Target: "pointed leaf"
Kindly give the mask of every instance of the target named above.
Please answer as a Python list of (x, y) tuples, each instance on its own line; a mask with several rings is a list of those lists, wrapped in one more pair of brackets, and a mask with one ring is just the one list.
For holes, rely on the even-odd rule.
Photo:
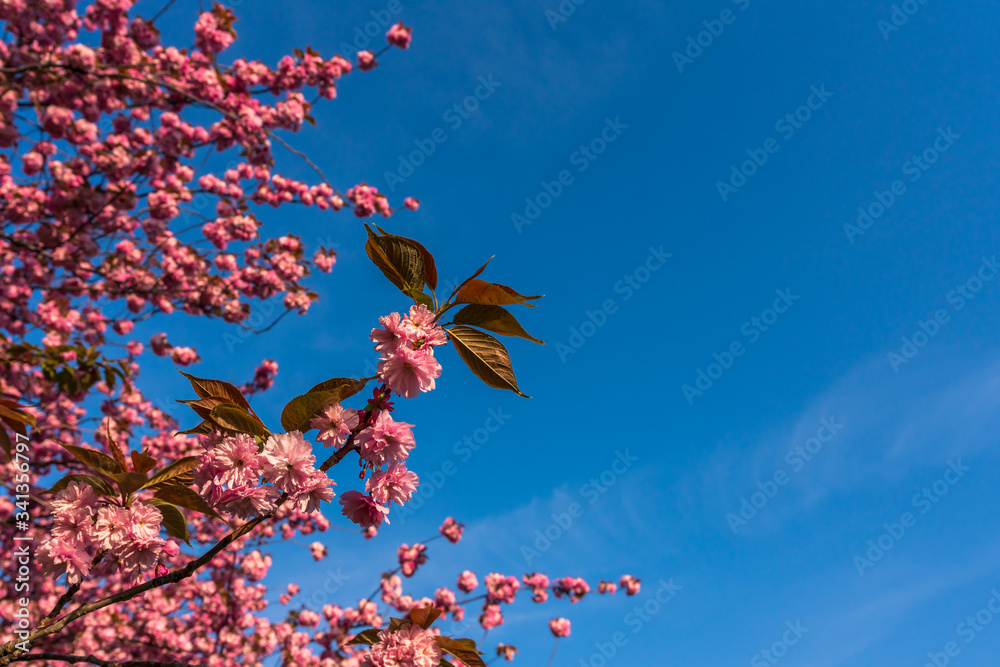
[(125, 469), (119, 465), (117, 461), (103, 453), (98, 451), (76, 446), (59, 443), (62, 447), (68, 451), (76, 458), (95, 471), (111, 476), (120, 473), (124, 473)]
[(513, 314), (499, 306), (474, 304), (463, 307), (453, 318), (455, 324), (473, 325), (503, 335), (521, 337), (543, 345), (544, 342), (532, 336), (525, 331)]
[(161, 487), (155, 492), (155, 497), (170, 503), (205, 514), (221, 518), (204, 500), (198, 493), (187, 487), (171, 485)]
[(345, 645), (353, 645), (360, 644), (371, 645), (377, 642), (379, 630), (373, 628), (371, 629), (365, 630), (359, 633), (350, 641)]
[(304, 433), (311, 430), (310, 420), (323, 407), (339, 400), (339, 390), (332, 391), (318, 391), (306, 393), (291, 400), (282, 411), (281, 418), (282, 427), (287, 431), (300, 431)]
[(230, 383), (218, 380), (198, 378), (182, 371), (180, 371), (191, 383), (197, 395), (201, 398), (215, 397), (222, 398), (228, 398), (230, 402), (235, 403), (248, 410), (252, 409), (240, 390)]
[(145, 501), (149, 504), (154, 506), (161, 512), (162, 518), (162, 525), (169, 537), (174, 537), (182, 540), (190, 546), (188, 529), (186, 519), (183, 513), (177, 506), (156, 498)]
[(177, 460), (166, 466), (158, 472), (153, 475), (146, 484), (144, 488), (149, 488), (156, 485), (177, 477), (198, 467), (201, 462), (199, 457), (193, 456), (188, 456)]
[(396, 287), (403, 291), (412, 288), (422, 288), (425, 283), (425, 274), (422, 254), (414, 244), (400, 237), (388, 236), (378, 236), (365, 224), (369, 237), (366, 243), (366, 252), (371, 260)]
[(382, 233), (384, 237), (390, 237), (400, 239), (409, 243), (415, 246), (421, 254), (424, 268), (424, 283), (433, 290), (436, 289), (438, 278), (435, 262), (430, 252), (420, 243), (412, 239), (393, 235), (387, 233), (381, 228), (377, 226), (375, 227)]
[(0, 446), (3, 450), (9, 459), (13, 459), (11, 441), (7, 433), (6, 429), (0, 426)]
[(130, 454), (132, 461), (134, 471), (144, 475), (156, 467), (157, 460), (147, 454), (132, 450)]
[(470, 279), (459, 289), (455, 299), (455, 303), (465, 303), (489, 305), (525, 305), (535, 307), (527, 301), (541, 298), (542, 295), (530, 296), (524, 296), (507, 286), (495, 283), (491, 283), (478, 279)]
[(432, 623), (442, 614), (441, 610), (432, 606), (417, 608), (410, 610), (409, 617), (411, 621), (425, 629), (429, 628)]
[(40, 492), (40, 495), (56, 493), (68, 487), (73, 481), (85, 483), (91, 487), (98, 495), (111, 496), (116, 496), (114, 488), (105, 479), (94, 476), (81, 474), (69, 474), (58, 481), (54, 486), (47, 490)]
[(233, 404), (221, 404), (211, 410), (211, 419), (224, 428), (230, 430), (266, 438), (271, 434), (260, 421), (241, 408)]
[(456, 639), (443, 636), (439, 636), (434, 639), (442, 650), (454, 656), (470, 667), (486, 667), (486, 664), (480, 656), (481, 654), (477, 649), (475, 643), (467, 639)]
[(36, 421), (34, 416), (22, 410), (16, 402), (5, 400), (0, 403), (0, 418), (5, 422), (16, 432), (26, 436), (25, 424), (36, 427)]
[(530, 398), (518, 388), (507, 350), (495, 337), (475, 329), (462, 325), (456, 325), (446, 330), (459, 355), (473, 373), (491, 387), (511, 390), (523, 397)]
[(311, 393), (319, 391), (324, 391), (339, 392), (338, 402), (341, 402), (347, 398), (356, 394), (363, 390), (370, 378), (359, 379), (338, 377), (317, 384), (306, 393)]
[(146, 475), (134, 472), (126, 472), (124, 473), (118, 473), (113, 475), (123, 496), (127, 496), (132, 493), (144, 487), (148, 481)]
[(124, 471), (128, 469), (124, 453), (113, 436), (110, 429), (111, 420), (109, 418), (106, 424), (108, 441), (111, 452), (114, 459), (121, 467)]
[(190, 407), (203, 419), (209, 419), (212, 409), (220, 405), (237, 405), (225, 397), (205, 397), (207, 398), (181, 400), (176, 398), (176, 402), (181, 403)]
[(193, 435), (208, 434), (219, 428), (209, 419), (205, 419), (197, 425), (189, 429), (177, 432), (177, 434)]
[(491, 256), (481, 267), (468, 278), (459, 285), (456, 291), (461, 290), (466, 284), (475, 279), (483, 272), (490, 262), (495, 256)]

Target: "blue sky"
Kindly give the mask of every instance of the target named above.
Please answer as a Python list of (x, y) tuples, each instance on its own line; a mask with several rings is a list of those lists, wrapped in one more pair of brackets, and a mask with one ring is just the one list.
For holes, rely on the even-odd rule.
[[(376, 72), (344, 79), (338, 101), (315, 108), (317, 127), (292, 138), (343, 189), (363, 179), (398, 201), (410, 194), (423, 200), (421, 211), (389, 219), (386, 230), (418, 239), (435, 254), (443, 282), (463, 278), (495, 254), (485, 277), (546, 298), (517, 314), (546, 347), (515, 339), (508, 345), (526, 399), (484, 386), (446, 349), (438, 391), (399, 404), (398, 418), (418, 424), (411, 466), (434, 492), (370, 543), (336, 530), (322, 536), (332, 555), (315, 566), (301, 545), (278, 546), (274, 582), (322, 583), (339, 567), (337, 601), (353, 602), (376, 586), (371, 562), (393, 567), (396, 545), (428, 537), (449, 513), (469, 525), (461, 545), (432, 544), (430, 562), (406, 590), (424, 595), (465, 569), (610, 578), (627, 571), (644, 579), (642, 595), (518, 605), (487, 641), (519, 644), (522, 664), (544, 664), (551, 647), (547, 618), (568, 615), (575, 633), (560, 645), (556, 665), (602, 665), (598, 645), (625, 638), (608, 664), (829, 666), (991, 664), (1000, 646), (1000, 622), (983, 623), (1000, 574), (996, 505), (1000, 278), (995, 276), (1000, 128), (995, 111), (998, 15), (988, 2), (928, 0), (894, 4), (858, 1), (791, 3), (721, 0), (675, 3), (586, 0), (558, 19), (559, 1), (458, 4), (401, 1), (394, 17), (415, 28), (411, 50), (386, 54)], [(275, 422), (285, 401), (326, 377), (364, 374), (373, 354), (365, 337), (380, 315), (406, 307), (404, 299), (365, 258), (363, 225), (348, 214), (268, 209), (264, 232), (300, 234), (309, 245), (334, 245), (340, 254), (335, 272), (312, 281), (322, 299), (304, 318), (287, 318), (267, 334), (233, 343), (231, 326), (179, 318), (141, 325), (197, 347), (204, 360), (192, 373), (244, 381), (264, 356), (282, 366), (276, 385), (254, 407)], [(271, 2), (243, 0), (237, 4), (239, 41), (227, 54), (269, 60), (307, 44), (330, 55), (390, 3)], [(144, 366), (146, 393), (166, 403), (189, 392), (166, 359)], [(196, 4), (184, 0), (166, 15), (168, 39), (189, 42)], [(445, 137), (411, 174), (398, 166), (438, 130)], [(284, 172), (311, 180), (306, 167), (278, 149)], [(536, 530), (560, 535), (539, 551)], [(480, 91), (467, 115), (452, 111)], [(577, 506), (566, 530), (552, 525)], [(859, 206), (874, 217), (858, 228)]]

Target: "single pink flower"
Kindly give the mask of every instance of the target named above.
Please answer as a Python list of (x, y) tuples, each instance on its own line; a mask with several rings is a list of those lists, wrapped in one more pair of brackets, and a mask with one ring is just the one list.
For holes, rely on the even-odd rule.
[(549, 624), (550, 630), (555, 637), (557, 638), (570, 636), (571, 630), (571, 624), (569, 620), (565, 618), (560, 617), (549, 620)]
[(377, 528), (384, 520), (389, 523), (386, 516), (389, 512), (388, 508), (380, 505), (369, 495), (361, 493), (355, 490), (351, 490), (342, 494), (339, 501), (343, 507), (342, 513), (358, 525), (365, 527), (373, 526)]

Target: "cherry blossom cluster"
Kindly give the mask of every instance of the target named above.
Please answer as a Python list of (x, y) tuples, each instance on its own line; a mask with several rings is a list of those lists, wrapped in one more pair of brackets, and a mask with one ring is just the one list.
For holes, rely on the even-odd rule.
[(447, 343), (447, 335), (444, 329), (435, 324), (435, 314), (423, 305), (413, 305), (407, 316), (401, 317), (399, 313), (393, 313), (380, 319), (381, 328), (373, 329), (370, 338), (375, 344), (375, 350), (381, 353), (377, 374), (395, 393), (406, 398), (412, 398), (421, 393), (435, 389), (435, 380), (441, 374), (441, 365), (434, 357), (434, 347)]
[(155, 506), (135, 501), (128, 507), (107, 503), (99, 503), (99, 498), (87, 484), (72, 481), (51, 503), (54, 516), (51, 536), (39, 548), (37, 557), (44, 574), (57, 577), (65, 574), (67, 583), (76, 584), (89, 575), (96, 555), (100, 552), (105, 553), (111, 573), (118, 570), (125, 579), (135, 579), (138, 575), (151, 571), (166, 572), (161, 556), (176, 556), (179, 550), (176, 542), (159, 539), (162, 515)]

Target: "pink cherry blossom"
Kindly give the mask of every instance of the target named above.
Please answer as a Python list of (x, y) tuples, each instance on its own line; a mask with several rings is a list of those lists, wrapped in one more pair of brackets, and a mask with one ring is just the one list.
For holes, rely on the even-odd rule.
[(271, 435), (265, 445), (263, 453), (265, 475), (279, 490), (293, 494), (303, 488), (312, 476), (315, 458), (312, 454), (310, 445), (305, 441), (301, 432), (293, 431), (289, 433)]
[(555, 637), (557, 638), (570, 636), (571, 630), (571, 624), (568, 618), (559, 617), (549, 620), (549, 626), (550, 630)]
[(310, 426), (319, 430), (317, 438), (326, 447), (339, 448), (345, 444), (352, 430), (357, 427), (359, 418), (357, 410), (343, 407), (339, 404), (334, 404), (325, 407), (320, 414), (312, 418)]
[(355, 490), (350, 490), (341, 495), (340, 502), (343, 507), (342, 513), (355, 523), (363, 527), (373, 526), (377, 528), (384, 520), (388, 523), (386, 516), (389, 512), (388, 508), (378, 504), (370, 495), (361, 493)]
[(388, 505), (391, 501), (403, 506), (409, 500), (420, 484), (416, 474), (406, 469), (405, 463), (399, 462), (393, 462), (383, 471), (375, 471), (366, 483), (366, 490), (379, 504)]
[(394, 421), (388, 412), (381, 412), (372, 426), (361, 431), (355, 439), (361, 456), (368, 461), (379, 466), (394, 461), (402, 461), (406, 459), (410, 451), (416, 446), (411, 430), (412, 424)]
[(437, 667), (441, 660), (442, 654), (433, 633), (409, 622), (394, 632), (385, 629), (379, 632), (377, 642), (372, 645), (368, 660), (373, 667)]

